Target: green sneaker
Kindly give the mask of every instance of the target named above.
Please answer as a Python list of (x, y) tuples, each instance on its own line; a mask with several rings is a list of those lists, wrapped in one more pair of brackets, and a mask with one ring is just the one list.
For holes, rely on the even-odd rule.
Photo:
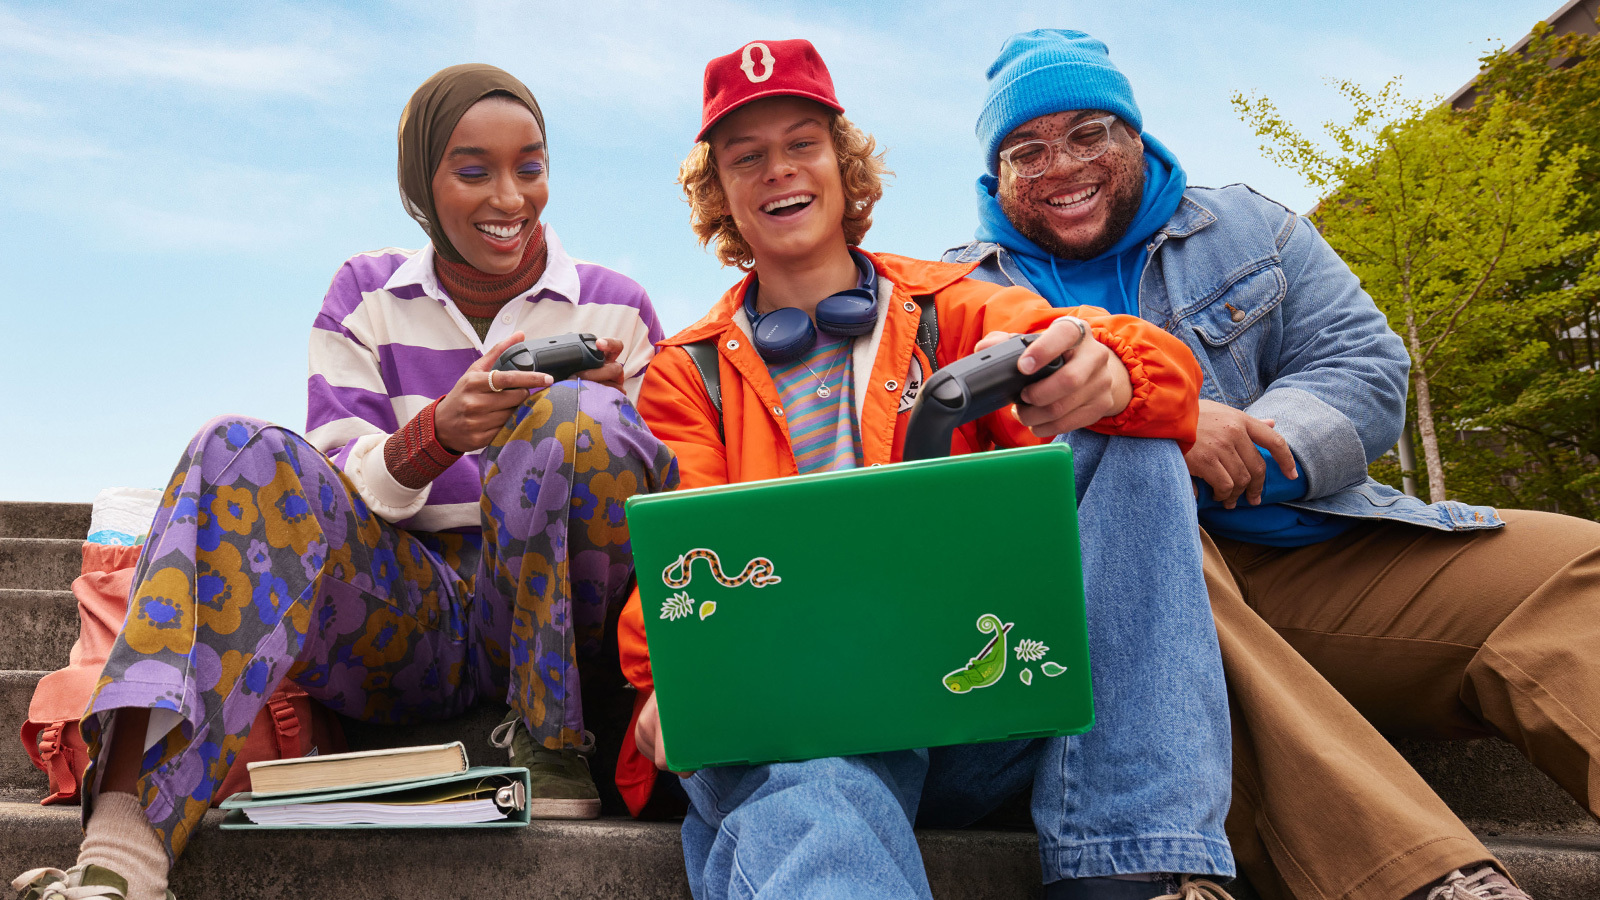
[[(64, 871), (52, 868), (40, 868), (28, 871), (12, 881), (11, 887), (21, 893), (21, 900), (126, 900), (127, 881), (112, 870), (96, 865), (78, 865)], [(175, 900), (170, 890), (165, 893), (166, 900)]]
[(589, 747), (553, 750), (536, 745), (517, 711), (511, 710), (491, 735), (490, 742), (493, 746), (509, 750), (510, 765), (524, 767), (530, 772), (529, 811), (531, 818), (548, 819), (593, 819), (599, 817), (601, 804), (598, 791), (588, 767), (586, 752), (592, 749), (592, 736), (585, 732)]

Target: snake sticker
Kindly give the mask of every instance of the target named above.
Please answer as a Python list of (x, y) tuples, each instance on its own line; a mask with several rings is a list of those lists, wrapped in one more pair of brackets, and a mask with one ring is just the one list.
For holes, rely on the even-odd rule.
[(700, 558), (707, 561), (712, 577), (721, 585), (731, 588), (748, 583), (757, 588), (779, 583), (782, 579), (775, 575), (775, 565), (766, 557), (756, 557), (750, 560), (738, 575), (731, 577), (723, 572), (720, 559), (715, 551), (699, 547), (680, 555), (675, 561), (663, 570), (662, 578), (667, 587), (682, 588), (688, 586), (692, 577), (692, 563)]
[(987, 687), (999, 682), (1005, 673), (1006, 661), (1006, 638), (1014, 623), (1003, 623), (999, 617), (992, 614), (983, 614), (977, 621), (976, 626), (981, 633), (995, 634), (980, 652), (969, 660), (966, 665), (945, 675), (942, 680), (945, 687), (953, 693), (960, 694)]

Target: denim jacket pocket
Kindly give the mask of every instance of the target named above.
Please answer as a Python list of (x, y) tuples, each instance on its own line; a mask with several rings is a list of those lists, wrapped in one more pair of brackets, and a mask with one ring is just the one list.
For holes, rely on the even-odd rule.
[(1262, 323), (1286, 296), (1287, 282), (1281, 267), (1272, 261), (1243, 274), (1202, 307), (1183, 316), (1183, 323), (1201, 340), (1220, 389), (1229, 404), (1242, 406), (1257, 399), (1262, 391), (1260, 361), (1272, 357), (1270, 344), (1279, 338), (1270, 322)]

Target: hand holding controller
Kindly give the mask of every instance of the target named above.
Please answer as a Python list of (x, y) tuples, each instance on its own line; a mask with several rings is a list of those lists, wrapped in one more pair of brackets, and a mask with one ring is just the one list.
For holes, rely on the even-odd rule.
[(547, 374), (556, 382), (570, 378), (578, 373), (600, 367), (606, 363), (605, 354), (599, 350), (595, 335), (587, 333), (568, 333), (545, 338), (530, 339), (510, 347), (501, 354), (493, 369), (501, 371), (535, 371)]
[(1029, 375), (1019, 372), (1017, 364), (1023, 353), (1039, 336), (1035, 333), (1017, 336), (963, 358), (939, 370), (925, 382), (910, 413), (903, 454), (906, 461), (947, 456), (954, 431), (957, 427), (1019, 401), (1019, 394), (1026, 386), (1049, 376), (1065, 364), (1064, 357), (1058, 357)]

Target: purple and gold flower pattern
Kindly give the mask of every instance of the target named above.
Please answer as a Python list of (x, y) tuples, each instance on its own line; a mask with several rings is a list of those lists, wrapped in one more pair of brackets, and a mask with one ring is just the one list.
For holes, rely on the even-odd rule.
[(523, 715), (535, 740), (554, 749), (583, 743), (577, 660), (598, 651), (608, 608), (625, 600), (631, 573), (630, 546), (620, 507), (629, 495), (675, 487), (678, 469), (670, 450), (651, 435), (623, 395), (609, 386), (565, 381), (529, 397), (482, 454), (481, 533), (409, 533), (376, 516), (330, 460), (290, 430), (235, 416), (212, 421), (192, 440), (163, 498), (135, 576), (127, 623), (109, 658), (81, 729), (96, 759), (112, 712), (129, 707), (171, 711), (152, 720), (173, 723), (145, 754), (136, 793), (174, 858), (181, 853), (246, 739), (256, 715), (282, 680), (289, 677), (332, 710), (369, 722), (401, 723), (454, 716), (481, 700), (502, 699)]

